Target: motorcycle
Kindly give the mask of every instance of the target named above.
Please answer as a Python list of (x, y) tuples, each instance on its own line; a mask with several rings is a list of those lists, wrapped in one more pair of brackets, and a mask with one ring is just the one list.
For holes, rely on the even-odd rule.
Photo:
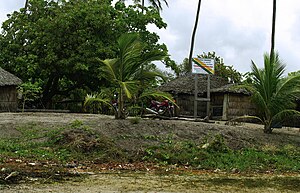
[(174, 105), (171, 101), (167, 100), (164, 100), (161, 102), (155, 100), (151, 100), (151, 102), (149, 108), (145, 108), (152, 113), (163, 116), (173, 117), (174, 115)]

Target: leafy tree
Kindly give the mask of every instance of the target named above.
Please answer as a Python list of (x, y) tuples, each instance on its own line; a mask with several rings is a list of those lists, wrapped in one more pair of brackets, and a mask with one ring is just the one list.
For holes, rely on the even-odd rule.
[[(214, 59), (215, 63), (215, 75), (217, 75), (226, 78), (228, 81), (228, 83), (240, 83), (242, 78), (242, 77), (241, 73), (234, 69), (233, 66), (231, 66), (225, 65), (223, 58), (222, 59), (219, 55), (218, 57), (215, 52), (211, 52), (205, 53), (205, 52), (202, 54), (197, 56), (197, 57), (202, 58), (209, 58)], [(179, 65), (180, 73), (182, 75), (184, 75), (190, 72), (190, 66), (189, 61), (186, 57), (183, 61), (183, 63)]]
[(272, 133), (273, 126), (288, 117), (295, 114), (300, 116), (300, 112), (294, 110), (296, 100), (300, 93), (300, 75), (298, 74), (293, 75), (283, 78), (285, 66), (279, 58), (278, 54), (275, 54), (273, 61), (270, 56), (271, 55), (265, 54), (264, 57), (264, 68), (260, 70), (252, 60), (252, 68), (253, 82), (247, 86), (253, 93), (253, 99), (260, 113), (259, 118), (264, 124), (264, 133)]
[(28, 82), (21, 84), (18, 89), (18, 91), (22, 96), (22, 110), (24, 113), (25, 105), (26, 103), (30, 101), (31, 102), (35, 101), (34, 100), (38, 99), (39, 96), (41, 91), (41, 87), (39, 86), (38, 82), (35, 82), (33, 85), (31, 82)]
[[(141, 40), (138, 34), (134, 33), (130, 33), (128, 34), (123, 34), (118, 40), (118, 53), (117, 58), (111, 59), (107, 59), (102, 61), (101, 72), (105, 79), (111, 82), (111, 83), (116, 89), (118, 93), (118, 109), (117, 113), (116, 118), (120, 119), (124, 119), (125, 115), (122, 109), (124, 109), (124, 102), (126, 98), (131, 99), (138, 92), (141, 87), (145, 90), (144, 84), (152, 80), (158, 76), (162, 76), (160, 73), (147, 70), (144, 68), (151, 62), (157, 60), (162, 60), (167, 54), (158, 50), (154, 50), (150, 52), (143, 52), (145, 45)], [(93, 99), (85, 102), (87, 103), (91, 103), (91, 101), (97, 100), (102, 102), (107, 103), (106, 97), (98, 99), (95, 99), (98, 97), (89, 97)], [(151, 92), (151, 95), (154, 95), (158, 93)]]
[(25, 82), (30, 81), (33, 83), (38, 80), (42, 80), (41, 84), (42, 90), (42, 100), (45, 106), (50, 107), (54, 96), (68, 96), (73, 91), (80, 88), (90, 91), (95, 91), (109, 83), (99, 75), (97, 58), (103, 59), (116, 57), (117, 52), (117, 44), (116, 40), (121, 34), (129, 32), (140, 32), (141, 38), (145, 44), (144, 51), (158, 50), (162, 52), (167, 52), (167, 47), (163, 44), (158, 44), (159, 37), (157, 34), (149, 32), (146, 27), (149, 23), (154, 24), (159, 28), (163, 28), (167, 26), (162, 20), (157, 11), (152, 8), (145, 8), (143, 14), (136, 5), (126, 7), (121, 1), (112, 6), (110, 0), (90, 0), (82, 1), (78, 0), (62, 1), (28, 0), (27, 11), (23, 8), (11, 14), (8, 20), (3, 23), (2, 30), (0, 37), (0, 67), (11, 70)]
[(219, 55), (218, 57), (215, 52), (208, 52), (206, 55), (205, 51), (203, 54), (197, 56), (197, 57), (202, 58), (209, 58), (214, 59), (215, 63), (215, 74), (219, 76), (223, 77), (227, 79), (229, 83), (240, 83), (241, 81), (242, 76), (241, 73), (240, 73), (231, 66), (225, 65), (223, 58), (222, 59)]
[(181, 64), (178, 65), (179, 71), (179, 73), (175, 75), (179, 76), (183, 76), (189, 74), (191, 72), (190, 63), (189, 65), (189, 60), (188, 58), (184, 58)]

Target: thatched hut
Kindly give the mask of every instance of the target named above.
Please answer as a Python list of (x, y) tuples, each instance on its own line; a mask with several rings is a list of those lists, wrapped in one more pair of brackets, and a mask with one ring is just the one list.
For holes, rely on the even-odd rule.
[(240, 117), (246, 115), (256, 115), (256, 110), (255, 106), (251, 100), (251, 93), (247, 90), (238, 86), (232, 84), (228, 84), (219, 88), (213, 89), (211, 91), (211, 103), (212, 117), (216, 119), (229, 120), (233, 118)]
[[(228, 120), (235, 117), (246, 115), (253, 115), (255, 112), (255, 106), (251, 102), (250, 97), (250, 93), (244, 89), (238, 88), (231, 84), (228, 84), (227, 80), (221, 77), (214, 75), (210, 77), (211, 98), (210, 109), (211, 114), (211, 118), (218, 119)], [(174, 80), (167, 83), (158, 88), (162, 91), (171, 93), (174, 97), (177, 103), (180, 108), (177, 113), (177, 115), (188, 116), (193, 116), (194, 110), (194, 99), (195, 81), (194, 79), (195, 75), (190, 75), (179, 77)], [(206, 98), (207, 94), (207, 75), (198, 75), (198, 97)], [(206, 117), (206, 102), (202, 102), (198, 101), (198, 110), (197, 115), (201, 117)]]
[(17, 109), (17, 87), (22, 81), (17, 77), (1, 68), (0, 69), (0, 112), (7, 112), (16, 111)]
[[(176, 102), (180, 108), (176, 113), (178, 115), (188, 116), (192, 116), (193, 114), (194, 104), (195, 82), (195, 75), (191, 74), (188, 75), (179, 77), (167, 83), (166, 83), (159, 88), (159, 90), (166, 92), (168, 92), (172, 94), (176, 101)], [(206, 97), (207, 87), (207, 76), (205, 75), (198, 75), (198, 97)], [(211, 83), (210, 82), (211, 89), (218, 88), (219, 88), (227, 84), (226, 80), (220, 77), (216, 76), (212, 76), (210, 77)], [(206, 115), (206, 102), (198, 102), (198, 116), (203, 117), (207, 116)]]

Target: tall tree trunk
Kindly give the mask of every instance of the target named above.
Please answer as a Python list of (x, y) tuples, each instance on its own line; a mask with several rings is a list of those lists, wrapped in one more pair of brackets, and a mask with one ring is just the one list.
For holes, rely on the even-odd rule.
[(28, 1), (30, 0), (26, 0), (25, 3), (25, 7), (24, 5), (25, 10), (26, 10), (28, 6)]
[(192, 58), (194, 46), (195, 41), (195, 37), (197, 29), (199, 17), (200, 14), (201, 0), (199, 0), (198, 3), (197, 11), (196, 16), (194, 27), (191, 40), (191, 44), (189, 56), (189, 72), (193, 71), (192, 70)]
[(270, 59), (272, 63), (274, 59), (275, 39), (275, 32), (276, 16), (276, 0), (273, 0), (273, 9), (272, 24), (272, 29), (271, 40), (271, 44)]

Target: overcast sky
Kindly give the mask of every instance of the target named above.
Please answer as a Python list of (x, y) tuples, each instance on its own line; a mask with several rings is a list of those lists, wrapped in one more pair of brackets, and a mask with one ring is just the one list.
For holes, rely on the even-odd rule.
[[(272, 12), (272, 0), (202, 0), (201, 10), (194, 52), (194, 56), (203, 52), (214, 51), (224, 59), (225, 64), (234, 66), (238, 71), (243, 72), (250, 71), (251, 59), (261, 67), (263, 66), (263, 53), (269, 52), (270, 48)], [(151, 26), (148, 29), (157, 31), (161, 38), (161, 42), (167, 45), (172, 58), (178, 63), (181, 63), (184, 58), (188, 57), (190, 46), (191, 35), (194, 23), (198, 0), (168, 0), (170, 7), (165, 7), (161, 14), (165, 21), (168, 25), (167, 29), (158, 30)], [(276, 44), (275, 48), (279, 53), (282, 59), (287, 64), (286, 72), (296, 71), (300, 69), (299, 63), (300, 59), (300, 0), (277, 0)], [(7, 19), (6, 15), (18, 9), (24, 5), (25, 0), (0, 0), (0, 23)]]

